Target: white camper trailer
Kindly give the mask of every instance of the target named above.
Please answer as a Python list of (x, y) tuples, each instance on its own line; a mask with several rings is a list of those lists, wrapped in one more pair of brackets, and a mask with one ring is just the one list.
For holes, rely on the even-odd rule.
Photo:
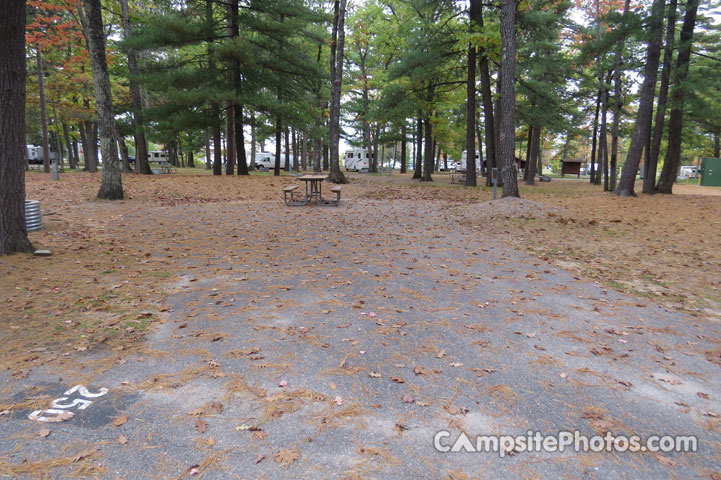
[[(456, 170), (461, 171), (467, 171), (467, 151), (463, 150), (460, 161), (457, 166)], [(475, 161), (476, 171), (480, 171), (480, 155), (477, 151), (475, 154)]]
[(361, 148), (354, 148), (351, 150), (346, 152), (344, 156), (344, 163), (346, 171), (368, 171), (370, 167), (370, 162), (372, 159), (372, 154), (369, 153), (367, 149)]
[[(275, 155), (269, 152), (257, 152), (255, 155), (254, 161), (253, 163), (256, 169), (275, 169)], [(284, 167), (284, 160), (282, 157), (281, 162), (281, 169), (285, 168)]]
[(148, 154), (148, 161), (151, 162), (167, 162), (168, 158), (167, 157), (167, 152), (165, 151), (149, 151)]
[[(42, 163), (42, 148), (34, 145), (26, 145), (26, 151), (27, 159), (29, 164), (33, 164)], [(40, 149), (40, 157), (38, 154), (38, 149)]]

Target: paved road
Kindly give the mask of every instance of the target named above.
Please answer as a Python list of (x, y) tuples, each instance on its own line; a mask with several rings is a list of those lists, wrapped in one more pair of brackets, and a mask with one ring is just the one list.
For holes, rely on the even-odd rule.
[[(3, 400), (21, 401), (41, 391), (56, 398), (80, 381), (92, 392), (110, 389), (70, 420), (52, 424), (48, 438), (37, 437), (40, 426), (20, 410), (2, 418), (1, 458), (14, 464), (27, 463), (29, 474), (45, 467), (50, 477), (73, 473), (111, 478), (173, 478), (198, 475), (207, 478), (399, 478), (718, 478), (721, 404), (719, 325), (663, 310), (646, 299), (632, 298), (574, 278), (568, 273), (498, 243), (483, 231), (460, 227), (451, 216), (410, 201), (382, 202), (362, 201), (336, 208), (250, 209), (247, 203), (180, 206), (129, 215), (127, 225), (163, 222), (173, 254), (159, 263), (183, 261), (183, 273), (168, 279), (166, 322), (150, 335), (144, 349), (108, 366), (104, 355), (87, 355), (85, 370), (58, 373), (49, 365), (17, 383), (2, 372)], [(523, 452), (520, 447), (503, 457), (499, 453), (438, 452), (434, 447), (434, 434), (448, 430), (441, 443), (448, 446), (460, 435), (527, 435), (529, 431), (553, 435), (561, 431), (577, 431), (582, 435), (695, 435), (698, 439), (697, 453)], [(49, 471), (51, 458), (63, 458), (65, 465)], [(119, 427), (111, 423), (124, 415), (128, 420)], [(83, 398), (75, 391), (64, 403)]]

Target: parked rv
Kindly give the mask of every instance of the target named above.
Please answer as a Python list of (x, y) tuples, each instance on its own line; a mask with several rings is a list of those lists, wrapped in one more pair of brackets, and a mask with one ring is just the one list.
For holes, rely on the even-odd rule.
[(166, 161), (168, 160), (166, 151), (149, 151), (148, 154), (148, 161), (151, 162), (157, 162)]
[(679, 172), (678, 179), (698, 178), (699, 176), (698, 166), (681, 166)]
[[(456, 170), (459, 171), (467, 171), (467, 151), (463, 150), (460, 161), (458, 162)], [(476, 151), (475, 156), (476, 171), (480, 171), (480, 154)]]
[[(42, 146), (26, 145), (27, 159), (29, 164), (43, 164), (43, 151)], [(50, 151), (49, 158), (50, 163), (55, 160), (56, 156), (55, 152)]]
[(369, 153), (367, 149), (361, 148), (354, 148), (351, 150), (346, 152), (344, 156), (344, 164), (346, 171), (368, 171), (370, 167), (370, 162), (372, 158), (372, 154)]

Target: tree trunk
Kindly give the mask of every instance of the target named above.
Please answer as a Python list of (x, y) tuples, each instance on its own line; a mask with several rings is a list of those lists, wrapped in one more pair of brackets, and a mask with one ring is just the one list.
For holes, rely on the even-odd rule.
[(284, 163), (284, 168), (286, 172), (289, 172), (291, 167), (290, 163), (290, 159), (289, 136), (289, 130), (287, 126), (284, 129), (284, 142), (285, 146)]
[(131, 171), (129, 163), (128, 153), (128, 149), (126, 144), (125, 139), (121, 134), (117, 123), (115, 123), (115, 135), (117, 140), (117, 144), (120, 151), (121, 158), (122, 170), (126, 172), (130, 172)]
[(250, 162), (251, 168), (255, 168), (256, 146), (256, 132), (255, 111), (251, 109), (251, 121), (250, 119), (251, 127), (251, 158)]
[(502, 197), (520, 197), (518, 187), (514, 153), (515, 149), (515, 77), (516, 49), (515, 24), (516, 4), (515, 0), (502, 0), (500, 16), (501, 26), (501, 40), (502, 46), (500, 79), (501, 83), (500, 98), (501, 106), (500, 133), (500, 172), (503, 183)]
[(292, 129), (291, 139), (293, 156), (292, 169), (297, 172), (299, 171), (299, 160), (297, 138), (297, 131), (294, 129)]
[(596, 168), (597, 162), (597, 147), (599, 114), (601, 99), (601, 95), (600, 90), (596, 102), (595, 114), (594, 119), (593, 130), (592, 147), (591, 154), (590, 177), (590, 184), (596, 184), (596, 177), (598, 176), (598, 172)]
[[(533, 127), (532, 135), (528, 138), (531, 145), (530, 152), (530, 156), (527, 157), (526, 164), (526, 183), (529, 185), (535, 185), (536, 167), (537, 160), (539, 156), (541, 127)], [(564, 150), (564, 158), (565, 156), (565, 148)]]
[(314, 173), (321, 173), (321, 141), (317, 139), (313, 139), (313, 169)]
[[(614, 117), (612, 129), (612, 140), (610, 170), (611, 171), (610, 190), (615, 192), (617, 175), (618, 142), (620, 123), (620, 118), (622, 103), (622, 99), (621, 78), (626, 34), (624, 33), (619, 40), (615, 50), (614, 95), (613, 113)], [(625, 27), (627, 21), (630, 0), (625, 0), (622, 21)]]
[[(467, 170), (465, 186), (477, 186), (476, 172), (475, 151), (475, 124), (476, 114), (475, 110), (476, 104), (475, 92), (476, 88), (476, 48), (471, 44), (468, 50), (468, 67), (466, 87), (467, 88), (466, 111), (466, 132)], [(479, 2), (471, 2), (471, 7), (475, 3)], [(470, 12), (472, 17), (473, 11)]]
[(657, 103), (657, 108), (651, 144), (644, 171), (643, 193), (653, 194), (656, 190), (656, 178), (658, 161), (663, 134), (668, 93), (673, 54), (673, 49), (675, 34), (677, 0), (670, 0), (665, 42), (661, 81)]
[(713, 135), (714, 135), (714, 158), (718, 158), (721, 154), (721, 129), (716, 129)]
[(281, 160), (281, 148), (282, 132), (282, 128), (281, 119), (278, 117), (276, 117), (275, 126), (275, 155), (274, 176), (280, 176)]
[(633, 135), (620, 180), (615, 193), (621, 196), (635, 196), (634, 185), (643, 150), (648, 140), (652, 119), (653, 107), (663, 31), (664, 5), (664, 0), (654, 0), (649, 21), (649, 39), (644, 77), (640, 93), (639, 106)]
[(195, 167), (194, 162), (194, 153), (192, 149), (189, 149), (188, 152), (187, 159), (188, 157), (187, 166), (189, 168), (193, 168)]
[(307, 135), (305, 131), (303, 131), (302, 134), (301, 157), (301, 169), (304, 171), (308, 170), (307, 169), (307, 161), (308, 157), (307, 144)]
[(414, 172), (413, 179), (422, 179), (422, 162), (423, 154), (422, 156), (423, 133), (423, 119), (420, 112), (417, 118), (416, 141), (416, 158), (414, 168)]
[(686, 89), (684, 84), (688, 75), (690, 56), (692, 52), (693, 34), (695, 26), (699, 0), (688, 0), (681, 31), (677, 61), (674, 77), (673, 88), (671, 94), (671, 110), (669, 120), (668, 143), (663, 169), (656, 189), (658, 193), (671, 194), (673, 185), (676, 179), (680, 163), (683, 121), (683, 111)]
[(243, 126), (244, 124), (243, 105), (235, 104), (234, 113), (235, 111), (235, 141), (237, 160), (237, 175), (249, 175), (248, 160), (245, 149), (244, 130)]
[[(406, 128), (405, 124), (401, 128), (401, 152), (400, 157), (401, 155), (400, 166), (400, 173), (406, 173), (407, 165), (407, 147)], [(403, 122), (405, 123), (405, 118)]]
[[(137, 57), (134, 49), (130, 48), (127, 51), (128, 58), (129, 82), (132, 104), (135, 146), (136, 151), (135, 156), (135, 172), (142, 174), (152, 174), (148, 160), (148, 150), (145, 134), (141, 91), (137, 79), (139, 72), (137, 65)], [(128, 0), (120, 0), (121, 12), (121, 19), (123, 26), (124, 36), (126, 40), (132, 37), (132, 31), (129, 13)]]
[(33, 252), (33, 247), (28, 238), (25, 219), (25, 174), (24, 170), (26, 150), (25, 139), (25, 84), (26, 80), (25, 45), (26, 3), (22, 1), (9, 1), (0, 4), (0, 36), (3, 40), (3, 46), (0, 50), (0, 107), (3, 111), (0, 115), (0, 256), (17, 252)]
[(77, 165), (77, 161), (74, 152), (70, 138), (68, 125), (64, 122), (62, 122), (63, 132), (64, 138), (66, 145), (67, 150), (68, 148), (68, 153), (69, 169), (76, 169)]
[(39, 96), (41, 123), (43, 162), (43, 170), (46, 174), (50, 172), (50, 155), (48, 133), (48, 122), (45, 91), (44, 72), (41, 48), (40, 50), (39, 44), (36, 48), (38, 77)]
[(608, 93), (605, 80), (602, 75), (602, 93), (601, 116), (601, 126), (599, 134), (599, 149), (598, 153), (602, 176), (597, 175), (596, 184), (600, 185), (602, 180), (604, 191), (608, 191), (608, 182), (609, 178), (608, 173), (608, 158), (607, 135), (607, 119)]
[(225, 105), (226, 117), (226, 156), (225, 175), (235, 175), (236, 150), (235, 149), (236, 140), (235, 129), (235, 108), (232, 100), (228, 100)]
[(107, 67), (105, 42), (100, 0), (83, 0), (85, 21), (83, 23), (85, 34), (89, 49), (98, 119), (99, 135), (103, 162), (101, 186), (97, 195), (97, 199), (117, 200), (123, 198), (123, 191), (121, 173), (116, 146), (114, 119), (109, 73)]
[(210, 137), (207, 127), (204, 131), (205, 148), (206, 162), (206, 169), (210, 170), (212, 168), (211, 155), (210, 141)]

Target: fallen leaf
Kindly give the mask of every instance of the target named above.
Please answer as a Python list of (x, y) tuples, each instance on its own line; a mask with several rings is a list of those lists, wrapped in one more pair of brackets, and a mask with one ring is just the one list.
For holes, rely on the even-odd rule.
[(256, 458), (255, 463), (256, 464), (260, 463), (265, 457), (263, 454), (259, 454)]
[(263, 431), (259, 430), (260, 431), (254, 431), (253, 434), (254, 437), (260, 440), (263, 440), (267, 435), (267, 433)]
[(119, 427), (126, 423), (128, 421), (128, 417), (127, 415), (123, 415), (119, 417), (118, 417), (112, 422), (114, 426)]
[(406, 394), (402, 396), (402, 402), (405, 403), (410, 403), (408, 404), (414, 403), (414, 398), (410, 395)]
[(209, 423), (202, 419), (198, 419), (195, 424), (196, 429), (199, 433), (203, 433), (207, 430)]
[(51, 432), (48, 428), (43, 428), (38, 432), (38, 436), (44, 438), (49, 436)]
[(396, 383), (401, 383), (399, 384), (405, 383), (404, 379), (400, 377), (391, 377), (391, 380)]
[(381, 378), (381, 373), (372, 371), (369, 372), (369, 377), (374, 378)]
[(223, 413), (223, 408), (224, 408), (222, 404), (218, 402), (212, 402), (211, 405), (211, 409), (215, 411), (216, 413), (221, 414)]
[(414, 374), (417, 375), (426, 375), (427, 373), (426, 369), (420, 366), (416, 366), (413, 370)]
[(701, 398), (705, 399), (709, 399), (709, 394), (701, 392), (697, 392), (697, 395)]
[(128, 442), (129, 441), (127, 436), (121, 434), (117, 439), (117, 442), (121, 444), (127, 444)]
[(288, 381), (286, 380), (282, 380), (278, 382), (278, 387), (280, 387), (282, 388), (287, 386), (288, 385)]
[(300, 454), (297, 450), (287, 449), (289, 448), (283, 448), (274, 455), (274, 459), (282, 466), (288, 467), (297, 459), (299, 458)]
[(72, 459), (73, 462), (77, 462), (83, 459), (92, 455), (96, 452), (96, 449), (92, 448), (94, 449), (89, 449), (81, 452), (75, 455)]
[(342, 406), (343, 402), (343, 400), (341, 396), (336, 396), (334, 399), (334, 403), (339, 406)]

